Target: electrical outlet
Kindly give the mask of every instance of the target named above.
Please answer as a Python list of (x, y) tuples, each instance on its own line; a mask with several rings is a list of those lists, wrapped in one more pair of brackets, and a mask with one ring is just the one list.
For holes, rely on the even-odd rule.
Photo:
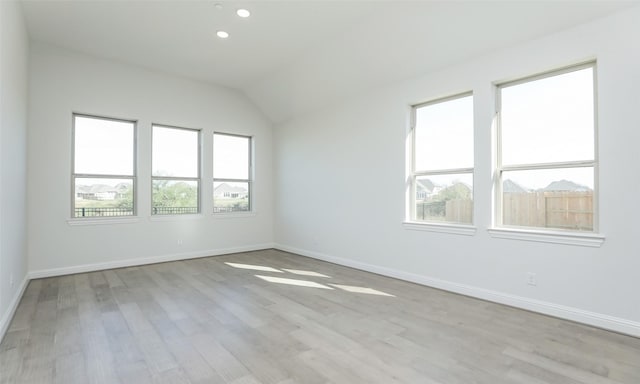
[(177, 244), (178, 246), (182, 246), (183, 245), (183, 241), (184, 240), (181, 239), (177, 240)]
[(537, 277), (535, 273), (529, 272), (527, 274), (527, 284), (531, 286), (537, 286)]
[(12, 289), (14, 286), (14, 276), (11, 272), (11, 275), (10, 273), (9, 284)]

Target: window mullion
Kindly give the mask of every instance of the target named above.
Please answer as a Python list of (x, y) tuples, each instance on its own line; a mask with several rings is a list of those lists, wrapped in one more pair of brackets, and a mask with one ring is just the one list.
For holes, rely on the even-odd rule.
[(427, 176), (439, 175), (462, 174), (467, 174), (471, 173), (471, 175), (474, 171), (474, 168), (458, 168), (458, 169), (436, 170), (428, 171), (424, 171), (414, 172), (414, 177)]
[(577, 161), (561, 162), (547, 163), (525, 164), (502, 166), (501, 169), (503, 171), (533, 170), (555, 169), (570, 168), (592, 167), (595, 165), (595, 161), (591, 160), (585, 160), (583, 161)]
[[(253, 210), (252, 202), (253, 198), (254, 149), (253, 137), (243, 135), (214, 132), (213, 139), (213, 213), (229, 213), (244, 212)], [(247, 177), (237, 178), (237, 176), (245, 176), (245, 172)]]
[(74, 174), (72, 175), (76, 178), (92, 178), (113, 179), (132, 179), (136, 176), (132, 175), (112, 174), (107, 175), (103, 174)]
[[(201, 156), (202, 134), (199, 129), (187, 128), (166, 125), (152, 124), (152, 131), (152, 215), (169, 215), (198, 214), (201, 209)], [(183, 176), (189, 174), (194, 175), (195, 176)], [(161, 173), (171, 174), (166, 176)]]
[[(136, 139), (137, 135), (136, 122), (132, 120), (126, 120), (73, 113), (72, 119), (71, 210), (71, 218), (103, 218), (119, 216), (132, 216), (137, 214), (136, 189)], [(123, 161), (131, 158), (132, 163), (127, 166)], [(129, 172), (130, 165), (130, 173), (125, 174), (116, 172)]]
[[(495, 225), (501, 227), (541, 228), (545, 230), (592, 231), (597, 230), (597, 113), (595, 89), (595, 62), (588, 62), (504, 83), (497, 86), (496, 98), (495, 203)], [(592, 135), (595, 147), (591, 153), (585, 145), (592, 138), (584, 135)], [(585, 116), (585, 112), (590, 110), (589, 101), (592, 96), (594, 117)], [(592, 83), (593, 95), (586, 91), (590, 87), (588, 82)], [(509, 164), (503, 164), (505, 154)], [(593, 71), (593, 79), (588, 74), (589, 70)]]
[(453, 223), (473, 224), (473, 148), (474, 144), (473, 135), (473, 95), (471, 91), (461, 94), (443, 98), (412, 106), (410, 124), (409, 167), (410, 196), (407, 200), (411, 207), (407, 211), (411, 220), (432, 223), (436, 225), (449, 225)]

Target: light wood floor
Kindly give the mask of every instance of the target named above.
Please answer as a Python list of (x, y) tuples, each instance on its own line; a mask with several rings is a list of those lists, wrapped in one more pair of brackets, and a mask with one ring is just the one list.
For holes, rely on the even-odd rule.
[[(0, 383), (9, 383), (277, 383), (281, 384), (350, 383), (440, 383), (444, 384), (555, 383), (640, 383), (640, 339), (629, 337), (568, 322), (269, 249), (263, 251), (36, 280), (30, 283), (0, 349)], [(246, 269), (247, 265), (260, 266), (267, 270)]]

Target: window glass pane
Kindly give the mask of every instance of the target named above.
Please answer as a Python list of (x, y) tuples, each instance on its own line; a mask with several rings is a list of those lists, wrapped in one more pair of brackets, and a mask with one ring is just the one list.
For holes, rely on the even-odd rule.
[(510, 171), (502, 173), (503, 213), (503, 224), (510, 226), (537, 227), (589, 231), (593, 231), (593, 204), (594, 170), (591, 166), (582, 168), (574, 168), (539, 170)]
[(189, 177), (198, 178), (198, 158), (199, 152), (198, 131), (157, 126), (153, 126), (152, 171), (153, 176)]
[(473, 100), (472, 95), (460, 98), (427, 105), (416, 109), (415, 146), (415, 171), (442, 170), (446, 169), (467, 168), (472, 168), (474, 163), (473, 134)]
[(248, 211), (250, 210), (249, 197), (249, 189), (250, 187), (248, 182), (214, 182), (214, 212), (217, 213), (229, 212)]
[(558, 162), (594, 159), (594, 100), (593, 67), (577, 71), (501, 88), (501, 121), (502, 165), (511, 165)]
[(214, 178), (219, 179), (240, 179), (249, 180), (250, 138), (220, 134), (214, 134), (214, 157), (213, 161), (214, 169)]
[(153, 180), (152, 185), (152, 214), (157, 215), (190, 214), (198, 213), (198, 181), (154, 180)]
[(134, 130), (135, 124), (131, 122), (120, 121), (80, 116), (74, 116), (74, 173), (79, 174), (108, 175), (121, 175), (134, 176)]
[(93, 217), (116, 216), (128, 216), (133, 215), (133, 179), (127, 179), (84, 178), (76, 178), (74, 189), (74, 217)]
[(415, 198), (416, 206), (416, 220), (425, 221), (438, 221), (442, 222), (471, 224), (473, 211), (473, 175), (469, 173), (461, 174), (422, 176), (416, 178), (416, 194)]

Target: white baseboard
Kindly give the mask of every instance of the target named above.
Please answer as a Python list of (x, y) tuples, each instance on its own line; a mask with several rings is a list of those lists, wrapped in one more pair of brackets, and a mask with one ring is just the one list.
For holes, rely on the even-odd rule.
[(144, 265), (158, 263), (191, 259), (237, 253), (254, 251), (275, 248), (273, 242), (253, 245), (193, 252), (172, 254), (142, 258), (138, 258), (105, 262), (58, 268), (47, 269), (31, 271), (28, 274), (29, 279), (34, 279), (97, 271), (118, 268)]
[(0, 343), (3, 339), (8, 330), (9, 326), (22, 297), (25, 291), (29, 281), (28, 275), (26, 275), (21, 283), (20, 287), (16, 292), (7, 310), (2, 315), (0, 318)]
[(281, 250), (353, 268), (415, 283), (489, 301), (527, 310), (596, 327), (633, 336), (640, 337), (640, 322), (624, 319), (567, 306), (532, 299), (443, 280), (399, 270), (383, 267), (358, 261), (337, 257), (280, 244), (275, 244), (274, 248)]

